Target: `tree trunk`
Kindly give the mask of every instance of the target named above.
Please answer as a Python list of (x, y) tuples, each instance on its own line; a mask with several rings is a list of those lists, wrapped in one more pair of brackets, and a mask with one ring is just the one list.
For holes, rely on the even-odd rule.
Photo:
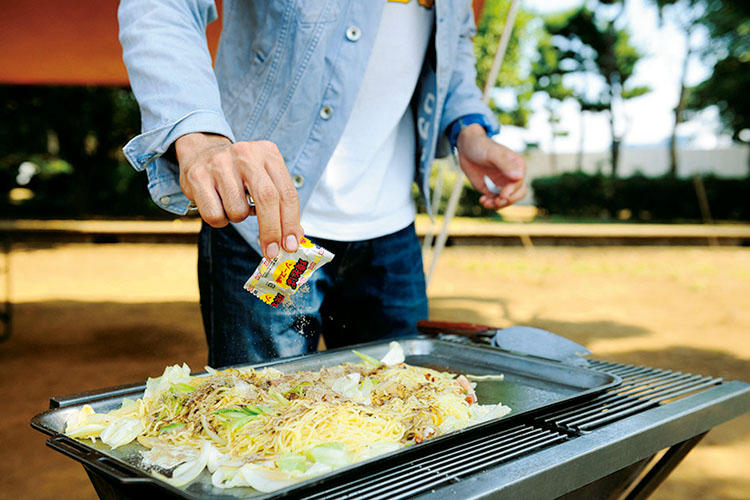
[(580, 123), (579, 130), (580, 134), (579, 143), (579, 148), (576, 163), (576, 167), (578, 171), (583, 171), (584, 139), (585, 141), (585, 111), (581, 108), (580, 115)]
[(669, 171), (669, 175), (673, 177), (677, 177), (678, 169), (677, 138), (677, 129), (679, 124), (683, 122), (683, 113), (685, 108), (686, 102), (687, 87), (686, 82), (689, 60), (692, 55), (691, 42), (691, 36), (692, 30), (688, 28), (685, 35), (686, 51), (682, 67), (680, 79), (680, 87), (677, 104), (674, 109), (674, 119), (673, 126), (669, 142), (670, 166)]
[(611, 146), (610, 150), (611, 154), (611, 166), (612, 168), (611, 175), (613, 178), (617, 177), (618, 168), (619, 164), (620, 148), (621, 141), (619, 137), (617, 137), (615, 129), (614, 116), (614, 112), (611, 105), (610, 107), (609, 112), (609, 117), (611, 137)]
[(555, 146), (556, 136), (556, 126), (558, 122), (558, 118), (551, 102), (548, 102), (546, 109), (549, 115), (548, 121), (550, 128), (550, 138), (549, 153), (550, 167), (552, 175), (558, 175), (558, 160)]
[(558, 161), (557, 154), (555, 148), (555, 137), (553, 133), (550, 143), (550, 151), (549, 153), (550, 167), (552, 175), (558, 175)]

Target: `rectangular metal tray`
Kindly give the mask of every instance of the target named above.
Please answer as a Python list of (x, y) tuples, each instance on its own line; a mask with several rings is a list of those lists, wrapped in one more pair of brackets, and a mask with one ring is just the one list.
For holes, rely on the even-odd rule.
[[(308, 480), (270, 494), (264, 494), (249, 488), (218, 489), (212, 486), (209, 473), (205, 470), (199, 478), (183, 488), (175, 488), (137, 467), (141, 446), (135, 442), (113, 451), (99, 441), (78, 441), (63, 435), (65, 422), (69, 415), (87, 403), (98, 412), (106, 412), (119, 407), (123, 397), (137, 398), (142, 396), (146, 384), (138, 384), (94, 391), (51, 400), (51, 406), (60, 406), (36, 416), (31, 421), (32, 427), (52, 437), (46, 442), (52, 448), (82, 463), (89, 473), (102, 475), (111, 484), (140, 493), (149, 491), (165, 497), (231, 499), (252, 497), (256, 499), (278, 496), (296, 496), (319, 489), (331, 480), (358, 477), (379, 466), (417, 457), (439, 447), (533, 418), (536, 414), (599, 394), (620, 383), (617, 376), (594, 370), (505, 352), (491, 347), (450, 342), (431, 338), (418, 337), (401, 340), (407, 363), (457, 373), (480, 375), (503, 373), (504, 381), (479, 381), (476, 391), (480, 404), (503, 403), (513, 409), (509, 415), (445, 435)], [(261, 364), (254, 367), (272, 366), (286, 373), (302, 370), (314, 371), (345, 362), (360, 362), (349, 347)], [(353, 347), (379, 359), (388, 351), (388, 342), (377, 342)]]

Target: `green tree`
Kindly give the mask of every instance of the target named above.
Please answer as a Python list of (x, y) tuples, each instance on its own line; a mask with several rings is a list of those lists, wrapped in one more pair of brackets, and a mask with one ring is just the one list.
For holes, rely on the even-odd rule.
[[(83, 217), (99, 215), (130, 216), (147, 214), (162, 215), (162, 211), (155, 206), (145, 194), (145, 176), (136, 172), (127, 164), (121, 151), (122, 146), (139, 131), (138, 107), (130, 91), (124, 88), (86, 87), (12, 86), (0, 85), (0, 205), (5, 215), (26, 217)], [(20, 186), (30, 189), (35, 197), (18, 204), (9, 203), (8, 192)], [(19, 176), (19, 166), (25, 162), (36, 165)]]
[[(624, 101), (635, 98), (650, 92), (650, 87), (632, 85), (629, 81), (633, 75), (637, 64), (644, 55), (632, 44), (628, 30), (620, 26), (625, 4), (621, 0), (589, 1), (579, 8), (547, 16), (544, 27), (550, 34), (559, 56), (558, 67), (562, 75), (576, 75), (586, 79), (587, 85), (576, 85), (575, 96), (581, 106), (582, 111), (594, 111), (607, 110), (611, 140), (610, 158), (613, 176), (617, 175), (623, 133), (618, 131), (616, 118), (618, 109)], [(588, 84), (592, 78), (598, 81), (598, 89)]]
[(692, 110), (700, 110), (713, 105), (717, 106), (722, 123), (735, 140), (746, 144), (750, 142), (750, 56), (750, 2), (733, 0), (705, 0), (705, 11), (698, 21), (709, 29), (710, 41), (703, 53), (704, 60), (712, 58), (716, 61), (711, 76), (690, 90), (687, 101), (687, 107)]
[(568, 131), (561, 127), (559, 111), (559, 107), (565, 100), (575, 97), (574, 89), (564, 83), (565, 72), (560, 67), (561, 54), (559, 48), (552, 42), (552, 38), (549, 33), (542, 31), (539, 37), (538, 48), (538, 57), (532, 62), (531, 71), (534, 92), (540, 92), (546, 94), (545, 109), (548, 114), (548, 121), (550, 129), (550, 159), (552, 172), (557, 173), (557, 157), (555, 143), (556, 138), (568, 135)]
[(700, 24), (699, 21), (705, 9), (705, 0), (652, 0), (659, 12), (660, 22), (665, 16), (669, 17), (677, 28), (682, 31), (685, 47), (679, 81), (678, 99), (673, 110), (673, 123), (669, 141), (670, 162), (669, 175), (676, 176), (678, 172), (677, 141), (677, 132), (679, 125), (686, 120), (686, 110), (688, 102), (688, 91), (687, 78), (688, 66), (691, 60), (700, 49), (696, 41), (695, 33)]
[[(533, 83), (529, 70), (527, 52), (530, 45), (533, 45), (538, 25), (533, 22), (535, 14), (521, 8), (517, 15), (513, 31), (496, 84), (496, 86), (514, 92), (515, 102), (510, 106), (491, 100), (490, 105), (501, 123), (523, 127), (527, 125), (530, 114), (529, 102), (533, 92)], [(480, 88), (484, 88), (493, 60), (510, 6), (509, 0), (487, 0), (484, 5), (481, 18), (477, 22), (477, 32), (474, 38), (474, 49), (477, 62), (477, 83)]]

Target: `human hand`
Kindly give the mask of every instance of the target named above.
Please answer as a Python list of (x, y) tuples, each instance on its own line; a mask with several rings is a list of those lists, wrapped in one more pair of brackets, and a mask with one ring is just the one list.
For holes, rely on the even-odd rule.
[(282, 245), (289, 252), (296, 250), (303, 231), (300, 225), (300, 211), (297, 193), (279, 150), (274, 143), (267, 141), (250, 141), (233, 143), (225, 136), (203, 133), (191, 133), (178, 138), (174, 145), (180, 170), (179, 183), (186, 197), (195, 203), (203, 220), (213, 227), (224, 227), (230, 222), (240, 222), (251, 214), (245, 191), (252, 196), (257, 213), (261, 248), (268, 259), (277, 256)]
[[(461, 130), (458, 137), (457, 144), (460, 166), (473, 186), (482, 194), (479, 201), (482, 206), (491, 210), (497, 210), (521, 200), (526, 195), (526, 187), (524, 181), (526, 166), (522, 156), (506, 147), (499, 144), (490, 139), (481, 125), (477, 124), (471, 124)], [(492, 192), (486, 185), (484, 179), (485, 175), (500, 189), (499, 193)]]

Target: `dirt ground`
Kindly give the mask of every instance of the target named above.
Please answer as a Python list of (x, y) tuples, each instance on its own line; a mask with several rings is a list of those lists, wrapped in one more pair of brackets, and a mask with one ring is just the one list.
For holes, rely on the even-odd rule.
[[(204, 365), (206, 354), (197, 302), (196, 249), (188, 245), (79, 245), (16, 249), (11, 255), (11, 278), (14, 321), (12, 338), (0, 345), (0, 401), (4, 404), (0, 421), (0, 499), (92, 499), (96, 496), (83, 470), (71, 460), (45, 447), (43, 436), (29, 427), (30, 417), (46, 409), (49, 397), (144, 380), (147, 376), (159, 374), (167, 364), (185, 361), (196, 370)], [(750, 248), (581, 248), (547, 247), (530, 251), (518, 248), (458, 247), (445, 250), (430, 289), (431, 318), (484, 323), (502, 327), (519, 323), (549, 329), (590, 347), (596, 357), (750, 381)], [(691, 498), (736, 500), (750, 498), (750, 418), (749, 414), (711, 431), (652, 498), (663, 500)]]

